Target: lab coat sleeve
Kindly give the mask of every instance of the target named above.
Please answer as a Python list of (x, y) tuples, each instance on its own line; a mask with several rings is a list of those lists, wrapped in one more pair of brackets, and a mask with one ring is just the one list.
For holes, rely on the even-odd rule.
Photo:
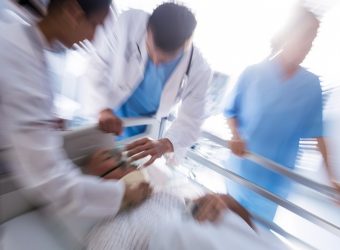
[(19, 182), (27, 191), (28, 197), (38, 204), (46, 204), (51, 206), (56, 211), (63, 214), (71, 214), (89, 217), (102, 218), (116, 214), (120, 208), (125, 190), (124, 183), (113, 181), (104, 181), (96, 177), (83, 175), (66, 157), (61, 147), (62, 145), (59, 136), (56, 132), (49, 131), (39, 126), (16, 127), (11, 136), (14, 153), (16, 158), (14, 170)]
[(117, 55), (117, 48), (119, 33), (119, 27), (117, 18), (117, 14), (112, 12), (105, 22), (104, 26), (97, 30), (93, 44), (90, 46), (91, 52), (88, 57), (88, 69), (84, 76), (84, 81), (86, 90), (84, 113), (90, 117), (98, 117), (99, 112), (104, 109), (113, 107), (113, 101), (117, 98), (114, 98), (114, 71), (113, 73), (114, 65), (114, 60)]
[(174, 152), (166, 156), (168, 164), (173, 165), (177, 164), (185, 155), (187, 148), (193, 145), (198, 138), (200, 134), (201, 125), (206, 117), (206, 107), (207, 91), (212, 78), (212, 70), (207, 66), (206, 68), (196, 72), (192, 72), (192, 79), (189, 79), (190, 83), (190, 87), (185, 91), (183, 100), (180, 106), (177, 119), (173, 123), (163, 137), (168, 139), (173, 143)]
[[(125, 184), (115, 181), (105, 181), (96, 177), (83, 175), (77, 167), (72, 164), (63, 151), (63, 140), (59, 132), (55, 130), (54, 123), (49, 119), (53, 117), (51, 97), (45, 86), (46, 82), (31, 72), (25, 72), (9, 65), (8, 67), (3, 64), (6, 75), (0, 81), (2, 86), (1, 91), (6, 94), (2, 95), (2, 109), (5, 113), (2, 122), (6, 122), (8, 129), (7, 135), (13, 150), (12, 169), (20, 184), (35, 203), (47, 204), (61, 213), (101, 218), (116, 214), (120, 208), (125, 190)], [(19, 68), (26, 68), (16, 60)]]

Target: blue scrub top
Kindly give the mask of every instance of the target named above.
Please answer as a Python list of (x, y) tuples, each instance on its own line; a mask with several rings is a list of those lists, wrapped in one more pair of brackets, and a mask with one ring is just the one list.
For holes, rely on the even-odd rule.
[[(144, 78), (138, 86), (134, 92), (129, 98), (115, 113), (119, 117), (123, 118), (134, 117), (151, 117), (157, 112), (164, 87), (169, 78), (181, 59), (182, 55), (181, 54), (173, 60), (169, 62), (157, 65), (155, 65), (149, 57), (145, 69)], [(125, 129), (123, 133), (119, 138), (120, 140), (126, 138), (145, 132), (147, 126), (136, 126), (134, 127), (130, 127)]]
[[(322, 101), (322, 93), (318, 77), (301, 67), (290, 79), (284, 79), (281, 67), (276, 60), (267, 60), (259, 64), (247, 68), (240, 77), (235, 89), (228, 102), (225, 112), (227, 118), (235, 117), (237, 119), (239, 132), (241, 136), (246, 142), (248, 150), (270, 159), (289, 168), (294, 168), (299, 146), (299, 138), (314, 138), (323, 136)], [(242, 176), (284, 198), (288, 195), (290, 183), (286, 178), (260, 167), (256, 164), (232, 155), (227, 163), (227, 167), (235, 171)], [(267, 219), (273, 219), (276, 209), (276, 205), (231, 182), (228, 187), (230, 193), (242, 204), (249, 209), (262, 214), (266, 214)]]

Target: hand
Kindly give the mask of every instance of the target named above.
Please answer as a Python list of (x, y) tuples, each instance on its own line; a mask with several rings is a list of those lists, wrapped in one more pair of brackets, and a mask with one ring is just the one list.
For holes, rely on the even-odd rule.
[(100, 176), (117, 166), (120, 160), (120, 155), (118, 154), (114, 156), (110, 153), (110, 150), (104, 149), (99, 149), (91, 156), (88, 162), (85, 167), (85, 173), (92, 175)]
[(125, 194), (124, 193), (123, 203), (123, 207), (135, 206), (141, 203), (146, 199), (152, 194), (152, 189), (148, 183), (144, 182), (136, 186), (132, 186), (126, 185)]
[(102, 131), (109, 133), (113, 133), (117, 135), (119, 135), (122, 133), (123, 129), (123, 125), (121, 119), (120, 119), (112, 113), (112, 110), (108, 109), (106, 109), (100, 112), (99, 122), (99, 126)]
[(232, 152), (233, 153), (238, 156), (243, 156), (245, 154), (246, 150), (246, 145), (244, 141), (242, 139), (238, 138), (235, 138), (228, 141), (229, 147)]
[(151, 159), (144, 164), (144, 166), (148, 166), (152, 164), (155, 160), (159, 158), (164, 154), (169, 152), (173, 152), (173, 146), (169, 139), (151, 140), (153, 139), (147, 138), (142, 138), (130, 144), (126, 147), (128, 157), (131, 157), (131, 161), (135, 161), (143, 158), (147, 156), (151, 156)]
[(207, 221), (216, 222), (220, 217), (223, 212), (227, 211), (228, 208), (226, 203), (224, 201), (220, 196), (221, 195), (213, 194), (208, 194), (194, 201), (197, 207), (193, 214), (194, 218), (198, 221), (202, 222), (203, 221)]
[(128, 165), (129, 166), (120, 166), (104, 176), (102, 177), (105, 179), (113, 179), (117, 180), (122, 178), (132, 172), (137, 171), (136, 167), (132, 167)]
[(222, 194), (220, 196), (224, 201), (230, 210), (232, 211), (242, 218), (249, 226), (255, 230), (257, 230), (256, 229), (252, 221), (250, 213), (241, 205), (232, 197), (230, 195), (226, 195)]

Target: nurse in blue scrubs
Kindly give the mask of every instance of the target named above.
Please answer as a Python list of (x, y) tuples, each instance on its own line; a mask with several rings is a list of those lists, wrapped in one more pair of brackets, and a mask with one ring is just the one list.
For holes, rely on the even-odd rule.
[[(273, 42), (274, 56), (258, 64), (248, 67), (241, 75), (225, 110), (225, 115), (232, 133), (232, 138), (230, 145), (233, 154), (228, 161), (226, 167), (235, 171), (243, 177), (281, 197), (286, 198), (290, 190), (290, 183), (288, 179), (271, 171), (265, 169), (252, 162), (242, 159), (242, 155), (247, 150), (268, 158), (291, 169), (295, 166), (300, 138), (317, 138), (320, 150), (325, 160), (327, 172), (331, 178), (332, 172), (328, 164), (327, 152), (323, 137), (322, 96), (319, 78), (314, 74), (299, 65), (308, 53), (316, 36), (319, 25), (318, 19), (311, 13), (300, 8), (295, 17)], [(253, 212), (263, 216), (269, 220), (273, 220), (277, 209), (277, 205), (256, 194), (248, 189), (230, 181), (228, 185), (228, 192), (244, 206)]]

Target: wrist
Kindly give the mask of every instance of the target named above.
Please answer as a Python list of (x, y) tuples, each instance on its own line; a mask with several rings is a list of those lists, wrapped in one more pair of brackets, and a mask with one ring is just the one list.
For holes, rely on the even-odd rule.
[(236, 141), (241, 140), (243, 139), (241, 137), (237, 135), (235, 136), (233, 135), (231, 139), (234, 140), (238, 140)]
[(108, 108), (101, 110), (100, 112), (101, 116), (103, 114), (109, 114), (113, 115), (113, 113), (112, 109)]
[(162, 144), (164, 148), (164, 153), (169, 153), (174, 152), (173, 144), (172, 143), (168, 138), (164, 138), (159, 140)]

